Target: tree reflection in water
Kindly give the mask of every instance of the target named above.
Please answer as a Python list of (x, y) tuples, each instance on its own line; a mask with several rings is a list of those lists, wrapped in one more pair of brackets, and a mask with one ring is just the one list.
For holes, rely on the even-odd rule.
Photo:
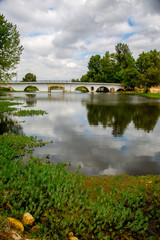
[(19, 135), (19, 134), (23, 135), (23, 129), (21, 125), (19, 124), (6, 114), (4, 113), (5, 114), (0, 114), (0, 135), (4, 134), (5, 133), (13, 133)]
[(128, 104), (106, 105), (98, 105), (88, 104), (86, 105), (88, 112), (88, 120), (90, 125), (97, 125), (102, 124), (104, 128), (108, 127), (112, 127), (112, 133), (114, 137), (118, 137), (123, 135), (127, 127), (131, 121), (133, 122), (136, 129), (142, 129), (147, 132), (149, 132), (153, 130), (157, 122), (160, 115), (160, 108), (158, 104), (152, 104), (142, 103), (140, 104)]
[(36, 94), (26, 94), (27, 97), (26, 102), (27, 106), (28, 106), (32, 107), (36, 105), (37, 101), (36, 98)]

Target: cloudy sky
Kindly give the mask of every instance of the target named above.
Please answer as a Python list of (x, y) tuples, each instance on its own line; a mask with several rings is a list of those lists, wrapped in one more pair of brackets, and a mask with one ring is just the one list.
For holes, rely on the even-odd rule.
[(120, 42), (128, 44), (135, 58), (143, 51), (149, 51), (153, 49), (160, 51), (160, 0), (70, 0), (0, 0), (0, 12), (4, 14), (7, 20), (17, 25), (19, 31), (21, 36), (21, 43), (24, 49), (18, 69), (18, 79), (21, 80), (26, 73), (30, 72), (36, 75), (38, 80), (70, 80), (73, 78), (79, 78), (87, 72), (87, 65), (91, 56), (97, 54), (104, 55), (106, 51), (115, 52), (115, 45)]

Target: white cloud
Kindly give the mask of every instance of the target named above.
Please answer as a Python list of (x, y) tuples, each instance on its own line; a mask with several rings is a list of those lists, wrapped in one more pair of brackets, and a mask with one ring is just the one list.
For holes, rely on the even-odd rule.
[(114, 52), (115, 46), (118, 42), (123, 41), (128, 44), (135, 58), (143, 51), (148, 51), (152, 49), (160, 50), (159, 44), (160, 38), (160, 1), (158, 0), (94, 0), (81, 0), (77, 1), (73, 0), (68, 1), (66, 0), (44, 0), (13, 0), (4, 0), (0, 2), (1, 12), (5, 15), (7, 20), (17, 25), (19, 31), (21, 35), (21, 42), (24, 46), (24, 50), (18, 70), (19, 81), (28, 72), (33, 72), (39, 80), (52, 79), (57, 80), (79, 78), (87, 72), (87, 65), (90, 55), (98, 53), (103, 54), (107, 51)]

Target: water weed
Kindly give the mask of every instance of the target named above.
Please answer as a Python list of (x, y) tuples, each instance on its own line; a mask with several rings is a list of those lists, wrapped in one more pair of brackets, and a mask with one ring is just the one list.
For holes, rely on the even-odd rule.
[(13, 114), (16, 116), (27, 116), (42, 115), (47, 114), (47, 112), (43, 110), (20, 110), (17, 112)]
[(4, 100), (6, 101), (3, 100), (3, 102), (0, 98), (0, 113), (9, 112), (17, 110), (17, 108), (10, 107), (10, 106), (19, 105), (22, 103), (11, 102), (9, 101)]

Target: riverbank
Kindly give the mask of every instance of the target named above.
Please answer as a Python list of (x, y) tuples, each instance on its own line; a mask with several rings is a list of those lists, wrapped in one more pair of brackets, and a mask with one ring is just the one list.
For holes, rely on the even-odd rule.
[[(80, 175), (78, 171), (72, 172), (67, 171), (67, 164), (63, 163), (59, 163), (56, 165), (50, 161), (48, 153), (44, 159), (35, 158), (33, 150), (35, 146), (44, 146), (45, 143), (32, 137), (28, 137), (21, 135), (16, 135), (12, 134), (8, 134), (0, 135), (0, 230), (0, 236), (5, 237), (6, 232), (11, 228), (6, 221), (7, 216), (21, 221), (24, 213), (29, 212), (35, 219), (34, 225), (30, 226), (24, 225), (24, 231), (18, 231), (18, 234), (24, 239), (68, 239), (68, 233), (72, 231), (78, 239), (88, 240), (93, 239), (97, 240), (116, 239), (159, 239), (160, 217), (160, 175), (139, 176), (135, 177), (126, 175), (106, 176), (97, 176), (89, 177), (84, 175)], [(2, 111), (9, 111), (7, 108)], [(8, 107), (9, 103), (5, 101)]]
[(138, 92), (134, 91), (136, 92), (124, 92), (122, 93), (127, 94), (138, 95), (151, 98), (160, 98), (160, 93), (146, 93)]

